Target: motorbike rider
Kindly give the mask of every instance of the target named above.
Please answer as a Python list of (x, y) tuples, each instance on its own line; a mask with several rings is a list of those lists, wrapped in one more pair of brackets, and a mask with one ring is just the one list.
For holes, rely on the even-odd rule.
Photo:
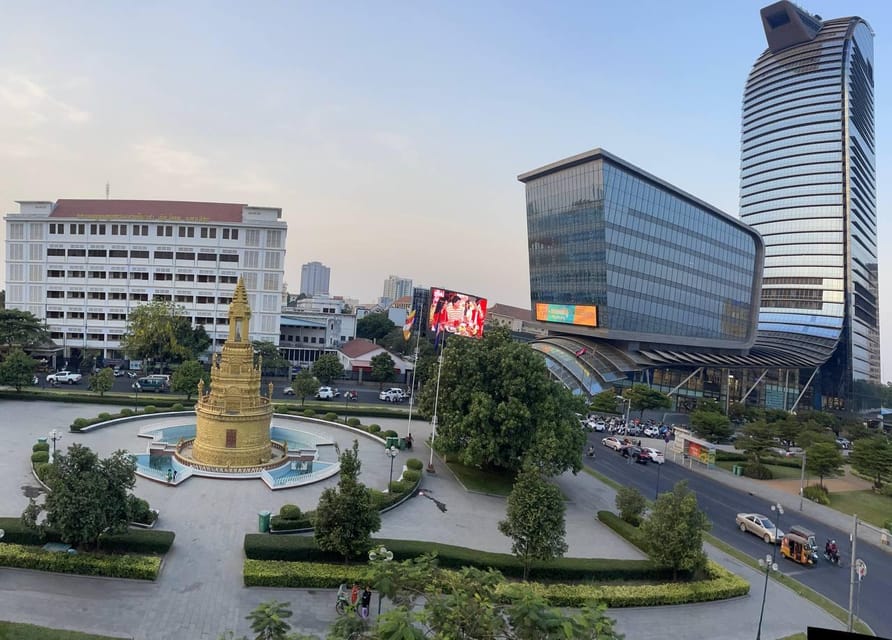
[(838, 549), (837, 544), (835, 540), (828, 540), (825, 546), (825, 554), (830, 560), (835, 562), (838, 557)]
[(587, 451), (586, 455), (589, 457), (595, 457), (595, 449), (593, 445), (590, 445)]

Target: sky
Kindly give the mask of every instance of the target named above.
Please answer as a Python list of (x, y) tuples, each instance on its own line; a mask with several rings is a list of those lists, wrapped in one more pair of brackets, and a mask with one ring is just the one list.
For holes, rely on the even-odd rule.
[[(299, 289), (301, 264), (317, 259), (331, 268), (331, 293), (375, 302), (389, 274), (412, 278), (416, 285), (445, 286), (526, 308), (530, 307), (524, 189), (517, 174), (599, 146), (737, 217), (741, 99), (747, 73), (766, 46), (759, 11), (769, 0), (640, 0), (634, 3), (599, 0), (551, 2), (500, 1), (306, 2), (291, 1), (15, 2), (0, 0), (4, 29), (0, 44), (0, 204), (4, 213), (19, 210), (14, 201), (104, 197), (107, 182), (112, 198), (211, 201), (281, 207), (288, 227), (285, 279), (291, 292)], [(824, 18), (861, 15), (875, 30), (875, 61), (879, 238), (881, 248), (892, 240), (888, 214), (892, 168), (889, 97), (892, 86), (892, 4), (881, 0), (816, 0), (799, 4)], [(880, 251), (880, 292), (883, 380), (892, 380), (892, 264)]]

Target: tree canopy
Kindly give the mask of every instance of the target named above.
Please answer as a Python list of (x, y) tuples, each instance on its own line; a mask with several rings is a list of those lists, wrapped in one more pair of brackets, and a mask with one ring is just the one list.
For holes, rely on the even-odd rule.
[[(526, 345), (512, 341), (506, 328), (494, 328), (480, 340), (451, 337), (444, 349), (438, 408), (438, 425), (435, 446), (455, 455), (466, 465), (519, 471), (527, 457), (547, 475), (556, 475), (568, 470), (578, 471), (581, 467), (581, 452), (586, 438), (574, 413), (585, 411), (584, 403), (549, 376), (543, 357)], [(432, 381), (424, 386), (420, 398), (421, 411), (433, 416), (436, 385)]]
[(843, 473), (844, 457), (835, 442), (817, 442), (806, 449), (806, 468), (809, 472), (819, 476), (819, 483), (823, 488), (823, 479), (826, 477), (836, 477)]
[(719, 411), (710, 406), (698, 406), (696, 410), (691, 413), (690, 418), (692, 429), (696, 435), (711, 442), (720, 442), (728, 438), (731, 434), (732, 430), (729, 418)]
[(892, 443), (884, 436), (875, 436), (856, 440), (853, 444), (849, 459), (853, 467), (859, 472), (872, 478), (875, 489), (881, 489), (886, 482), (892, 481)]
[(383, 352), (376, 355), (371, 359), (370, 364), (371, 368), (370, 377), (373, 381), (381, 383), (389, 381), (393, 379), (395, 371), (394, 372), (395, 363), (389, 353)]
[(558, 487), (548, 482), (538, 469), (529, 466), (519, 473), (507, 501), (507, 518), (498, 524), (499, 531), (512, 539), (512, 551), (524, 565), (523, 580), (527, 579), (531, 562), (535, 560), (548, 560), (562, 556), (568, 549), (565, 539), (565, 507), (563, 495)]
[(9, 352), (0, 364), (0, 384), (12, 386), (19, 392), (25, 386), (31, 385), (33, 380), (37, 362), (24, 353), (21, 349), (15, 348)]
[(369, 314), (358, 320), (356, 324), (356, 337), (376, 341), (388, 335), (396, 326), (388, 317), (385, 312)]
[(266, 341), (256, 340), (251, 343), (255, 352), (262, 360), (262, 372), (277, 372), (281, 370), (290, 370), (291, 364), (288, 360), (281, 355), (276, 344), (271, 341)]
[(4, 350), (14, 347), (27, 348), (38, 344), (49, 339), (49, 335), (42, 321), (30, 312), (13, 309), (0, 309), (0, 349)]
[(146, 360), (162, 365), (197, 357), (209, 346), (210, 340), (201, 325), (193, 330), (183, 307), (167, 301), (156, 300), (137, 307), (129, 313), (127, 330), (121, 339), (122, 350), (132, 358)]
[(650, 387), (644, 384), (635, 384), (624, 390), (623, 395), (630, 403), (630, 410), (639, 411), (642, 418), (644, 410), (649, 410), (661, 408), (671, 408), (671, 400), (666, 394)]
[(617, 395), (614, 389), (609, 389), (598, 393), (593, 396), (589, 408), (592, 412), (618, 414), (622, 412), (619, 406), (621, 401), (617, 399)]
[(90, 376), (89, 381), (89, 390), (99, 393), (101, 398), (104, 394), (113, 388), (114, 382), (114, 378), (112, 370), (108, 368), (102, 368), (96, 373)]
[[(44, 530), (49, 529), (59, 534), (63, 542), (80, 547), (93, 548), (98, 547), (100, 536), (104, 533), (119, 533), (127, 530), (130, 517), (128, 493), (135, 485), (135, 462), (127, 452), (119, 450), (107, 458), (101, 459), (92, 450), (79, 444), (73, 444), (66, 454), (57, 453), (45, 476), (45, 482), (50, 489), (41, 505), (32, 498), (22, 517), (23, 521), (27, 526)], [(46, 515), (45, 520), (39, 521), (42, 513)]]
[(642, 534), (648, 542), (651, 559), (660, 566), (671, 568), (673, 572), (673, 580), (677, 579), (678, 570), (695, 572), (703, 569), (706, 564), (706, 555), (703, 549), (703, 533), (710, 528), (710, 521), (698, 507), (696, 495), (687, 488), (686, 482), (682, 481), (676, 484), (672, 491), (660, 494), (653, 506), (650, 514), (641, 527)]
[(344, 373), (344, 368), (336, 354), (330, 353), (321, 355), (312, 367), (312, 373), (322, 384), (326, 385), (330, 384), (333, 380), (342, 377)]
[(300, 398), (302, 407), (306, 397), (311, 396), (315, 393), (319, 386), (319, 381), (309, 369), (303, 369), (294, 376), (291, 387), (294, 392), (295, 397)]
[(174, 372), (171, 378), (171, 389), (176, 392), (185, 394), (189, 401), (192, 395), (197, 393), (197, 387), (200, 380), (204, 380), (206, 387), (210, 382), (210, 376), (202, 364), (195, 360), (190, 360), (181, 364)]

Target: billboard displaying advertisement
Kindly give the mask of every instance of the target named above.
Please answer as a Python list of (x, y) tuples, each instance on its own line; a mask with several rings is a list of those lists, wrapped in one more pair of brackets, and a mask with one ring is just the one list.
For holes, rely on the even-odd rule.
[(535, 316), (537, 321), (552, 322), (597, 327), (598, 325), (597, 312), (597, 307), (593, 305), (571, 305), (548, 303), (535, 303)]
[(438, 288), (431, 288), (431, 295), (429, 323), (430, 330), (435, 333), (442, 331), (456, 335), (482, 339), (487, 308), (487, 299), (449, 290)]

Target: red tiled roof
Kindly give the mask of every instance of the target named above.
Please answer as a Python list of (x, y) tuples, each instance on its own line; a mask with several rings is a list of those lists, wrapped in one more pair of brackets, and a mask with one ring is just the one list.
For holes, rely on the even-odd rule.
[(242, 221), (243, 204), (142, 200), (101, 200), (59, 199), (49, 217), (54, 218), (94, 218), (140, 220), (163, 220), (197, 222), (227, 222), (238, 223)]
[(506, 316), (512, 318), (522, 320), (532, 320), (532, 310), (501, 304), (495, 304), (488, 308), (488, 315)]
[(366, 339), (358, 338), (347, 342), (339, 349), (343, 354), (349, 358), (353, 359), (367, 354), (377, 349), (384, 348)]

